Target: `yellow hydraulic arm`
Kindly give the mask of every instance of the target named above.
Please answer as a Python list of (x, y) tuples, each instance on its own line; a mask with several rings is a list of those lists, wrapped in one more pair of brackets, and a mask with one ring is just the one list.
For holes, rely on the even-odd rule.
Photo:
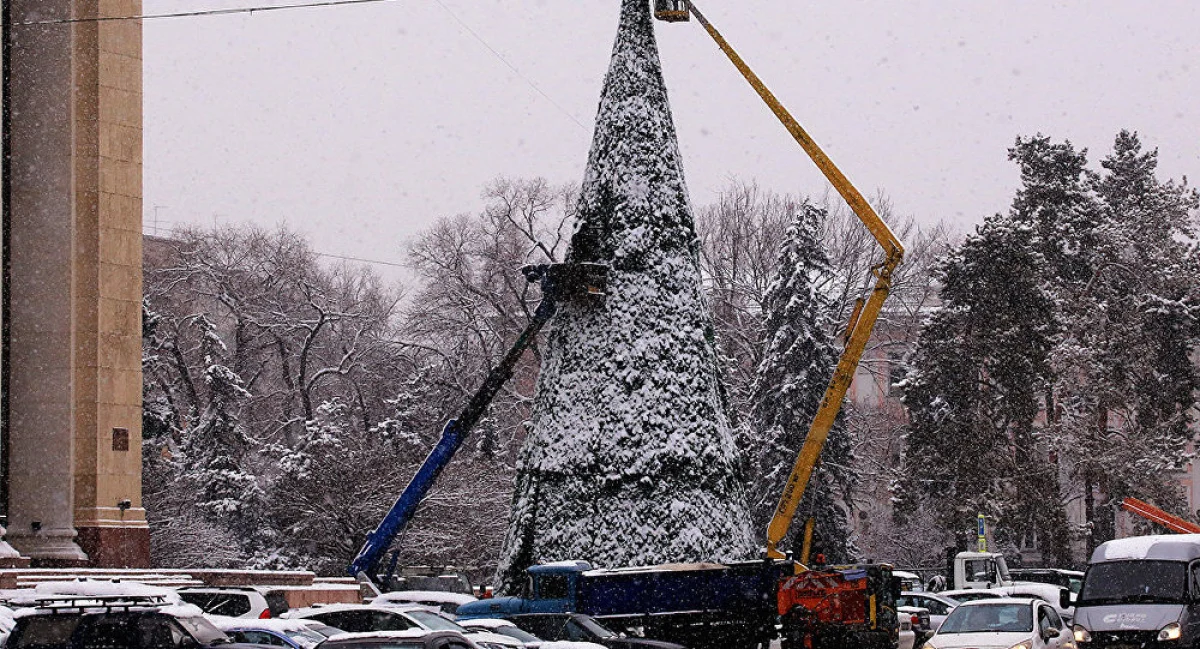
[[(783, 492), (767, 532), (766, 553), (769, 558), (783, 559), (786, 555), (778, 549), (788, 531), (868, 342), (877, 319), (890, 290), (893, 273), (902, 261), (904, 252), (902, 244), (859, 192), (694, 4), (685, 0), (657, 0), (658, 18), (674, 22), (681, 20), (677, 12), (685, 7), (707, 31), (860, 219), (883, 249), (885, 257), (882, 263), (872, 269), (877, 282), (865, 303), (860, 300), (848, 324), (845, 347)], [(667, 9), (674, 9), (669, 16), (665, 14)]]

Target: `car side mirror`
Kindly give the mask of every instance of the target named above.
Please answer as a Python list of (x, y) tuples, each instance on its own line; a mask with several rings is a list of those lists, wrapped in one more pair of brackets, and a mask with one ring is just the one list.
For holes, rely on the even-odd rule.
[(1045, 640), (1051, 640), (1057, 638), (1061, 634), (1061, 630), (1057, 628), (1051, 627), (1046, 629), (1043, 635)]
[(1070, 608), (1073, 606), (1072, 597), (1072, 592), (1068, 589), (1060, 589), (1059, 608), (1065, 610)]

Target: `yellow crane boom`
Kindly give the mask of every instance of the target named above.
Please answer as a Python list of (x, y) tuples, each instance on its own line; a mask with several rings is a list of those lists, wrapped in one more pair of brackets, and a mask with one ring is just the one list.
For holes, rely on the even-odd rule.
[(673, 22), (681, 22), (680, 11), (687, 10), (701, 24), (847, 203), (883, 249), (885, 259), (872, 270), (877, 282), (866, 301), (859, 301), (847, 327), (846, 344), (779, 501), (767, 531), (766, 552), (769, 558), (782, 559), (787, 556), (778, 549), (788, 531), (869, 340), (878, 317), (890, 290), (893, 273), (903, 260), (904, 250), (900, 241), (862, 195), (751, 69), (693, 2), (685, 0), (656, 0), (656, 17)]

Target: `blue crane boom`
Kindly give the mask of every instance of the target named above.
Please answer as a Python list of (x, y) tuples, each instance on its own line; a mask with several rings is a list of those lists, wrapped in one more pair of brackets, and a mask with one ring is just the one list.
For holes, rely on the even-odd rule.
[(557, 312), (558, 303), (570, 299), (598, 300), (604, 297), (608, 268), (599, 264), (575, 263), (571, 264), (546, 264), (523, 267), (522, 271), (529, 282), (539, 282), (542, 290), (542, 299), (529, 323), (498, 364), (489, 373), (482, 386), (472, 397), (458, 417), (447, 422), (440, 439), (386, 516), (367, 539), (348, 569), (349, 575), (375, 583), (376, 570), (382, 558), (395, 539), (407, 526), (444, 469), (451, 461), (498, 392), (511, 377), (522, 354), (532, 343), (542, 328)]

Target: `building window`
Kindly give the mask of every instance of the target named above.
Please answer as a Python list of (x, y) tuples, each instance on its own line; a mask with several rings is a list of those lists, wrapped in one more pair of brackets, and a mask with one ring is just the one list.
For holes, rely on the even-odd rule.
[(888, 355), (889, 364), (888, 369), (888, 392), (891, 394), (895, 385), (899, 383), (905, 379), (907, 374), (905, 365), (902, 356), (893, 353)]

